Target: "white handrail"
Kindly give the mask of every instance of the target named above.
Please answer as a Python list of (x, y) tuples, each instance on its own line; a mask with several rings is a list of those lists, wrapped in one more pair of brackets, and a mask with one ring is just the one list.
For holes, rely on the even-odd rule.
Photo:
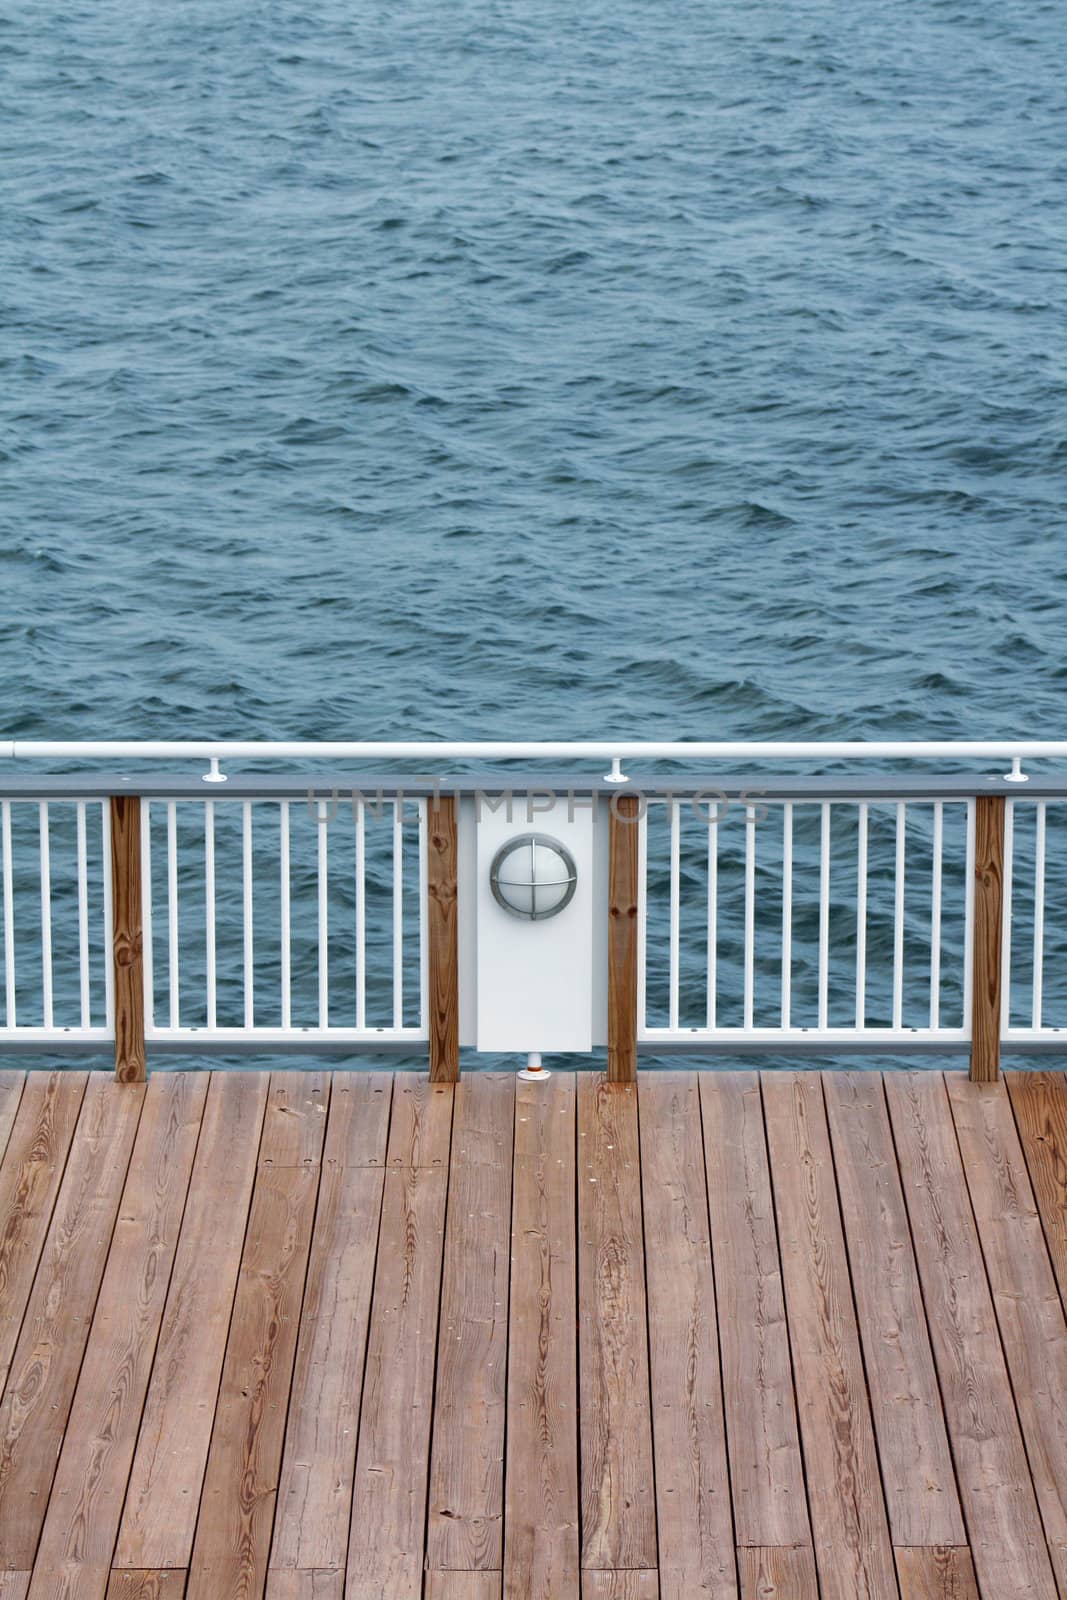
[(585, 760), (696, 760), (745, 760), (1050, 759), (1067, 757), (1067, 740), (1024, 740), (658, 741), (600, 739), (595, 741), (416, 740), (412, 741), (312, 741), (202, 740), (0, 741), (0, 760), (181, 760), (185, 759), (364, 760)]

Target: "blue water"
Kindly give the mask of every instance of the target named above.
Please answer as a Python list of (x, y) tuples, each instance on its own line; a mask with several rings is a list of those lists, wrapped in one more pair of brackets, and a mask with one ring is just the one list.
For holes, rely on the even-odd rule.
[(1067, 89), (1063, 7), (1017, 0), (794, 1), (789, 6), (639, 0), (385, 5), (95, 2), (11, 8), (0, 22), (0, 731), (9, 736), (875, 736), (1063, 735), (1067, 632), (1062, 505), (1067, 464)]

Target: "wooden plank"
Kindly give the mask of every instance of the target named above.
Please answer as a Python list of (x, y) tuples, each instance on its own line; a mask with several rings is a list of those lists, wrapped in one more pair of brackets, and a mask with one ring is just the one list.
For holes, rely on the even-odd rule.
[(385, 1163), (392, 1097), (393, 1074), (389, 1072), (334, 1072), (331, 1088), (326, 1140), (323, 1155), (324, 1165), (337, 1164), (347, 1167), (384, 1167)]
[(458, 835), (455, 796), (439, 795), (426, 802), (428, 992), (430, 1076), (432, 1082), (455, 1082), (459, 1079), (458, 906)]
[(268, 1073), (218, 1072), (212, 1074), (197, 1153), (114, 1559), (114, 1567), (142, 1570), (187, 1569), (189, 1562), (251, 1198), (269, 1082)]
[(794, 1547), (743, 1547), (738, 1550), (742, 1600), (819, 1600), (814, 1554), (810, 1546)]
[(512, 1164), (515, 1114), (515, 1075), (471, 1074), (456, 1088), (449, 1186), (430, 1480), (427, 1549), (427, 1568), (496, 1572), (498, 1597), (503, 1556), (503, 1493)]
[(713, 1257), (716, 1281), (726, 1424), (737, 1545), (777, 1547), (811, 1544), (798, 1432), (789, 1345), (758, 1075), (751, 1073), (701, 1073), (700, 1086)]
[(0, 1391), (5, 1387), (40, 1254), (52, 1217), (88, 1079), (84, 1072), (31, 1073), (17, 1111), (0, 1172)]
[(251, 1211), (241, 1262), (187, 1585), (187, 1600), (229, 1600), (262, 1591), (265, 1581), (288, 1403), (318, 1188), (329, 1074), (276, 1073), (272, 1077)]
[(999, 1070), (1001, 1023), (1002, 933), (1005, 824), (1005, 799), (999, 796), (981, 795), (975, 799), (974, 906), (971, 1079), (976, 1082), (996, 1080)]
[(106, 1600), (182, 1600), (186, 1578), (185, 1571), (172, 1569), (152, 1571), (117, 1570), (112, 1573), (110, 1584), (107, 1591)]
[(337, 1074), (332, 1089), (317, 1213), (303, 1307), (278, 1494), (270, 1567), (305, 1571), (303, 1576), (284, 1581), (271, 1574), (267, 1595), (326, 1591), (326, 1579), (314, 1574), (334, 1568), (344, 1577), (371, 1294), (377, 1251), (388, 1131), (389, 1084)]
[(963, 1074), (951, 1073), (945, 1077), (978, 1232), (1032, 1476), (1058, 1587), (1067, 1593), (1067, 1326), (1007, 1093), (1002, 1083), (974, 1085)]
[(886, 1074), (885, 1084), (947, 1423), (975, 1566), (983, 1594), (1002, 1600), (1050, 1600), (1056, 1592), (999, 1337), (946, 1090), (941, 1075), (928, 1071)]
[(635, 1082), (637, 1072), (637, 967), (640, 804), (638, 795), (616, 795), (612, 799), (609, 824), (608, 985), (608, 1080), (614, 1082)]
[(517, 1085), (512, 1221), (512, 1272), (509, 1324), (508, 1417), (505, 1485), (504, 1600), (577, 1600), (579, 1585), (579, 1537), (576, 1326), (577, 1306), (575, 1219), (575, 1075), (556, 1072), (548, 1082)]
[[(435, 1352), (440, 1289), (450, 1130), (440, 1110), (432, 1110), (412, 1144), (411, 1128), (394, 1114), (384, 1192), (355, 1475), (354, 1504), (358, 1509), (351, 1526), (346, 1587), (346, 1600), (417, 1600), (421, 1597)], [(451, 1108), (452, 1086), (436, 1086), (425, 1105)], [(421, 1165), (392, 1165), (396, 1153), (410, 1153), (416, 1147)], [(398, 1078), (394, 1104), (402, 1087)]]
[(272, 1072), (259, 1157), (260, 1168), (319, 1167), (322, 1156), (331, 1082), (329, 1073), (291, 1070)]
[(0, 1070), (0, 1161), (3, 1158), (12, 1132), (25, 1084), (26, 1075), (22, 1070)]
[(902, 1546), (965, 1545), (965, 1533), (884, 1092), (880, 1073), (831, 1071), (823, 1079), (842, 1212), (876, 1436), (893, 1542)]
[(153, 1076), (148, 1088), (120, 1209), (37, 1552), (31, 1600), (53, 1594), (53, 1574), (65, 1573), (62, 1592), (71, 1599), (104, 1595), (166, 1295), (209, 1083), (205, 1073), (169, 1073)]
[(970, 1550), (960, 1547), (900, 1547), (895, 1552), (902, 1600), (980, 1600)]
[(853, 1600), (858, 1594), (874, 1600), (896, 1600), (896, 1579), (850, 1283), (821, 1086), (817, 1074), (769, 1072), (762, 1075), (766, 1123), (808, 1490), (822, 1600)]
[(0, 1571), (0, 1600), (26, 1600), (31, 1574), (28, 1572)]
[(1013, 1072), (1005, 1075), (1030, 1176), (1044, 1229), (1046, 1242), (1063, 1302), (1067, 1307), (1067, 1077), (1061, 1072)]
[(737, 1580), (722, 1397), (722, 1387), (697, 1074), (656, 1071), (639, 1074), (640, 1143), (649, 1316), (650, 1359), (659, 1563), (663, 1591), (673, 1586), (691, 1595), (737, 1600)]
[(427, 1575), (426, 1600), (501, 1600), (502, 1586), (502, 1576), (501, 1572), (431, 1570)]
[(123, 794), (110, 798), (110, 816), (114, 992), (115, 1076), (119, 1082), (143, 1082), (146, 1076), (144, 1001), (142, 879), (141, 852), (141, 801), (136, 795)]
[(447, 1084), (431, 1084), (426, 1074), (403, 1071), (395, 1077), (387, 1159), (389, 1167), (430, 1167), (447, 1168), (453, 1105), (453, 1087)]
[(94, 1075), (87, 1086), (70, 1153), (0, 1407), (0, 1550), (7, 1568), (31, 1570), (104, 1268), (144, 1099), (144, 1086), (123, 1086), (102, 1075)]
[(582, 1600), (659, 1600), (660, 1591), (657, 1573), (653, 1570), (631, 1569), (627, 1570), (585, 1569), (582, 1574)]
[(582, 1567), (614, 1569), (655, 1568), (657, 1563), (646, 1302), (636, 1085), (612, 1083), (589, 1073), (580, 1075), (578, 1093), (578, 1151), (580, 1442), (583, 1524)]
[(309, 1570), (272, 1568), (268, 1573), (265, 1600), (343, 1600), (344, 1582), (344, 1569)]

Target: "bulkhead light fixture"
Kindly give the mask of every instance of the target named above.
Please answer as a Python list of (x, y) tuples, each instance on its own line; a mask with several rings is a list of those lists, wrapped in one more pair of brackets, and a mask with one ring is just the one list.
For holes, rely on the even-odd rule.
[(550, 836), (530, 833), (519, 836), (505, 843), (494, 856), (490, 870), (490, 882), (494, 899), (510, 914), (525, 920), (545, 920), (560, 914), (573, 898), (577, 883), (577, 871), (574, 859), (564, 845)]

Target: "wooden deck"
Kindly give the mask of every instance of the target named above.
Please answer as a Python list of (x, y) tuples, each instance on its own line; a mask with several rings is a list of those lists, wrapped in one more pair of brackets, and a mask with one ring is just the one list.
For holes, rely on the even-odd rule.
[(454, 1090), (413, 1074), (157, 1074), (145, 1085), (119, 1085), (101, 1074), (0, 1074), (0, 1598), (7, 1600), (701, 1600), (1051, 1600), (1067, 1592), (1067, 1081), (1061, 1073), (1018, 1074), (988, 1086), (937, 1073), (646, 1074), (636, 1090), (562, 1072), (540, 1086), (497, 1075), (469, 1075)]

